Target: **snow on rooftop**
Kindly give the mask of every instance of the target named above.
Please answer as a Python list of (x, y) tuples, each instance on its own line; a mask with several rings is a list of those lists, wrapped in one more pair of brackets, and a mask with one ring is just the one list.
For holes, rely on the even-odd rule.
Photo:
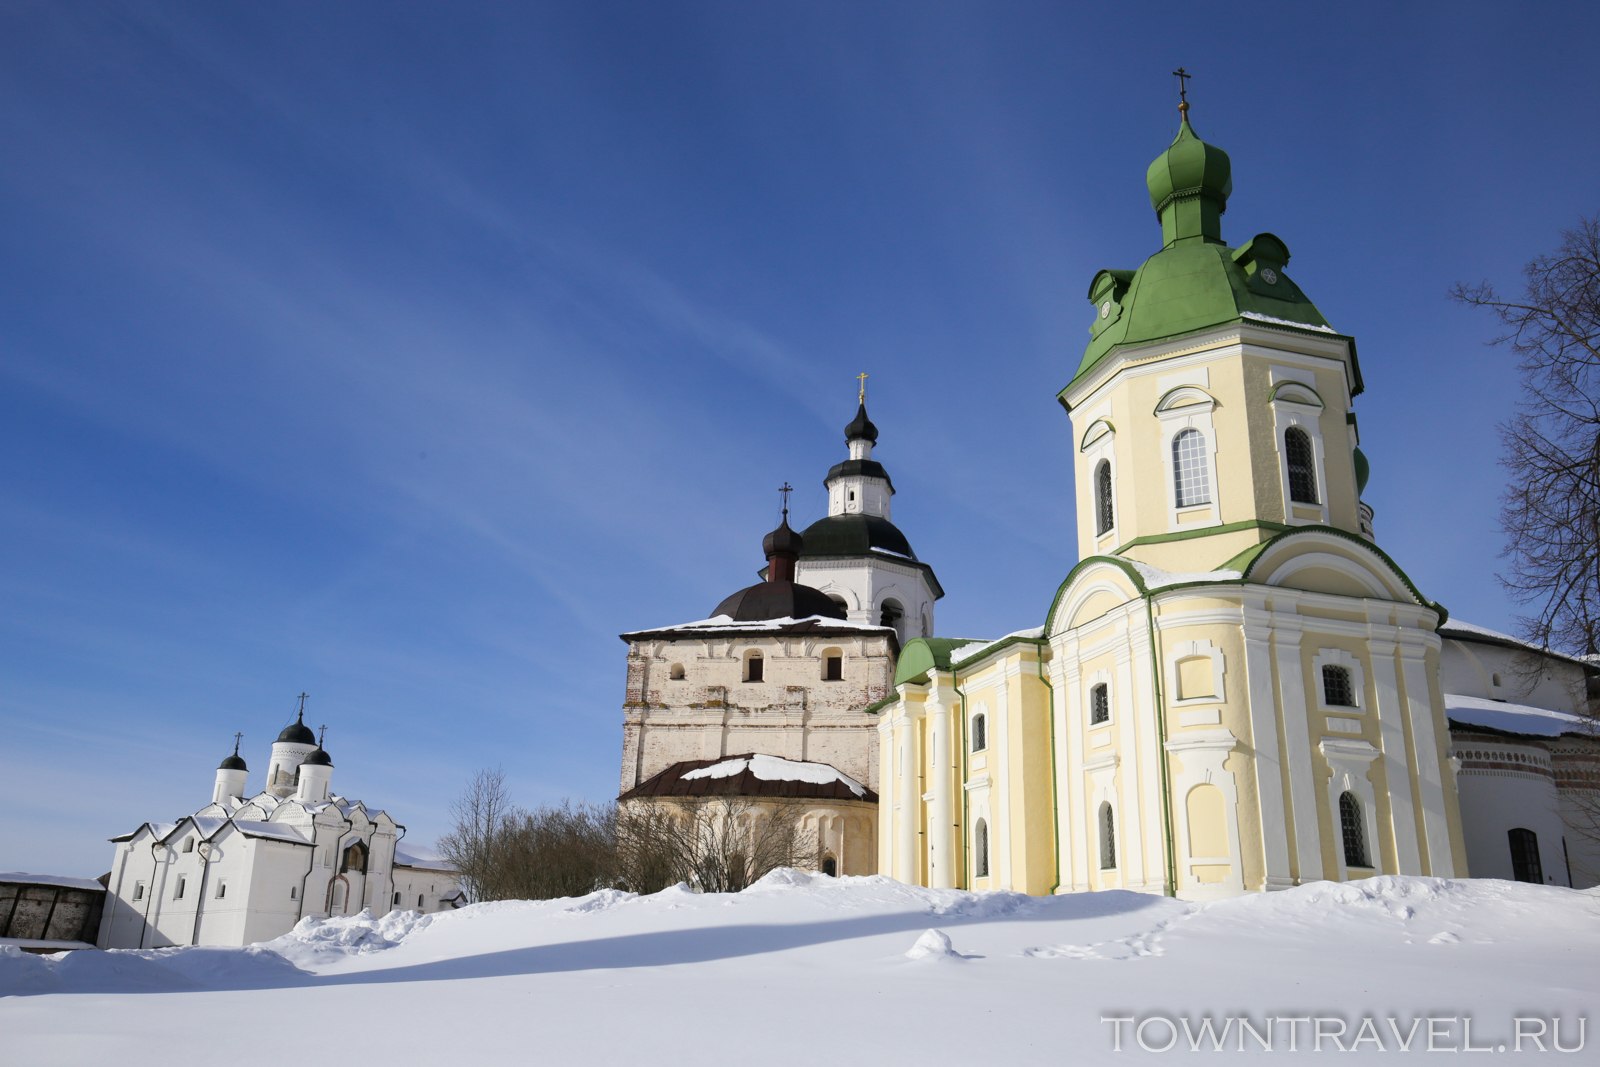
[(310, 844), (309, 839), (297, 830), (285, 824), (250, 820), (233, 820), (235, 826), (242, 832), (249, 836), (275, 839), (300, 844)]
[(395, 863), (407, 866), (453, 872), (455, 868), (446, 860), (436, 852), (421, 845), (405, 845), (397, 844), (395, 850)]
[(767, 781), (801, 781), (820, 785), (841, 782), (858, 797), (865, 795), (865, 786), (827, 764), (794, 761), (758, 753), (752, 757), (733, 758), (705, 767), (686, 772), (681, 777), (685, 780), (704, 778), (734, 777), (748, 768), (754, 777)]
[(101, 891), (105, 888), (96, 880), (66, 876), (20, 872), (2, 872), (0, 876), (0, 883), (24, 883)]
[(719, 615), (711, 618), (666, 626), (644, 628), (630, 633), (648, 633), (673, 631), (711, 632), (724, 631), (781, 630), (798, 623), (814, 622), (834, 628), (850, 629), (879, 632), (893, 629), (885, 626), (815, 615), (800, 618), (790, 617), (762, 620), (738, 621), (727, 615)]
[(1125, 560), (1137, 570), (1148, 589), (1152, 590), (1185, 584), (1239, 580), (1243, 576), (1240, 572), (1232, 570), (1218, 570), (1207, 572), (1169, 572), (1138, 561)]
[(952, 647), (949, 653), (949, 661), (952, 665), (979, 657), (990, 648), (1014, 638), (1039, 639), (1043, 636), (1044, 629), (1042, 625), (1015, 631), (995, 639), (976, 640)]
[(1267, 315), (1251, 311), (1245, 311), (1240, 313), (1242, 318), (1270, 325), (1279, 325), (1293, 327), (1299, 329), (1335, 334), (1336, 330), (1329, 326), (1319, 326)]
[(1595, 721), (1568, 712), (1459, 694), (1445, 693), (1444, 698), (1448, 718), (1464, 725), (1485, 727), (1506, 732), (1533, 736), (1554, 737), (1566, 733), (1592, 732), (1596, 726)]

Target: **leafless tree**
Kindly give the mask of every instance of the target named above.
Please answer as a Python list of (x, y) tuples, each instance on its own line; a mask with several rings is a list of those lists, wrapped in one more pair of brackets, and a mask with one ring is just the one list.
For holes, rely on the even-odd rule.
[(1489, 283), (1454, 286), (1451, 296), (1462, 303), (1492, 311), (1504, 330), (1495, 340), (1518, 356), (1523, 392), (1512, 417), (1499, 428), (1505, 452), (1502, 462), (1511, 476), (1501, 514), (1509, 566), (1500, 579), (1511, 594), (1533, 611), (1522, 619), (1522, 636), (1538, 647), (1579, 655), (1594, 655), (1600, 645), (1600, 217), (1590, 217), (1562, 235), (1561, 247), (1526, 264), (1524, 290), (1517, 299), (1503, 299)]
[(800, 807), (788, 804), (764, 804), (732, 796), (659, 801), (636, 801), (624, 804), (618, 814), (616, 831), (618, 883), (637, 892), (652, 892), (681, 881), (704, 892), (737, 892), (779, 867), (814, 865), (817, 847), (814, 833), (805, 825)]
[(537, 899), (581, 895), (614, 883), (613, 806), (564, 803), (528, 811), (512, 804), (502, 769), (480, 770), (451, 808), (453, 828), (439, 843), (439, 853), (459, 871), (470, 900)]

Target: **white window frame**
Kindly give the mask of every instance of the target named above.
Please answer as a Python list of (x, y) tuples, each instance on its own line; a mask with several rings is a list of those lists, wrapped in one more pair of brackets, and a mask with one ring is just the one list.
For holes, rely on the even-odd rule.
[(1371, 867), (1362, 869), (1382, 873), (1382, 850), (1378, 833), (1376, 792), (1369, 778), (1371, 765), (1381, 754), (1376, 748), (1362, 740), (1324, 737), (1318, 747), (1332, 771), (1327, 784), (1327, 799), (1340, 880), (1348, 880), (1349, 872), (1344, 855), (1342, 824), (1339, 800), (1341, 794), (1347, 791), (1353, 794), (1361, 806), (1368, 857)]
[[(1100, 670), (1087, 677), (1083, 692), (1083, 719), (1086, 729), (1092, 733), (1110, 728), (1115, 722), (1117, 718), (1114, 708), (1114, 690), (1111, 672), (1104, 670)], [(1104, 684), (1106, 689), (1108, 718), (1103, 722), (1096, 723), (1092, 721), (1093, 711), (1093, 693), (1096, 687)]]
[[(1179, 385), (1165, 393), (1155, 409), (1160, 431), (1160, 445), (1170, 532), (1220, 524), (1222, 487), (1216, 462), (1217, 438), (1213, 415), (1216, 401), (1207, 391), (1197, 385)], [(1178, 434), (1191, 429), (1200, 431), (1206, 443), (1203, 454), (1210, 493), (1209, 502), (1179, 507), (1177, 503), (1173, 444)], [(1191, 521), (1198, 515), (1202, 521)]]
[[(1359, 658), (1345, 650), (1334, 648), (1321, 648), (1312, 657), (1312, 678), (1314, 683), (1316, 707), (1324, 714), (1356, 716), (1366, 714), (1368, 703), (1365, 688), (1365, 675), (1363, 665)], [(1323, 666), (1335, 666), (1345, 668), (1349, 672), (1353, 696), (1356, 701), (1355, 705), (1331, 705), (1326, 702), (1326, 688), (1323, 681), (1322, 670)]]
[[(1086, 480), (1088, 484), (1087, 501), (1087, 542), (1098, 549), (1115, 547), (1118, 543), (1121, 509), (1121, 496), (1115, 452), (1115, 430), (1109, 421), (1101, 419), (1095, 421), (1085, 435), (1079, 450), (1085, 463)], [(1099, 508), (1098, 489), (1095, 474), (1102, 460), (1107, 463), (1111, 478), (1112, 496), (1112, 525), (1103, 533), (1098, 532)]]
[[(1275, 384), (1270, 399), (1273, 416), (1274, 449), (1277, 457), (1284, 521), (1288, 525), (1328, 524), (1330, 515), (1325, 442), (1321, 426), (1325, 403), (1313, 387), (1314, 377), (1311, 372), (1297, 369), (1274, 367), (1272, 371)], [(1313, 475), (1316, 484), (1318, 500), (1316, 504), (1292, 501), (1285, 434), (1291, 428), (1297, 428), (1306, 434), (1313, 452)], [(1296, 514), (1295, 508), (1317, 510), (1316, 517), (1302, 517)]]

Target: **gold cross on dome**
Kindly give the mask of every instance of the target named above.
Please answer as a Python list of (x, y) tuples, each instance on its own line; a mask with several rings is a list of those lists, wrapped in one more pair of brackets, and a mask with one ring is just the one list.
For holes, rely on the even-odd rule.
[(856, 376), (859, 382), (858, 403), (864, 404), (866, 387), (866, 381), (869, 376), (865, 371)]

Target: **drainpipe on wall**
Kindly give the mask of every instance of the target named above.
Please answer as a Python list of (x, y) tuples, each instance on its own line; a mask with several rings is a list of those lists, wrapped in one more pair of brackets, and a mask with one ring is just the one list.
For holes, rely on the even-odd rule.
[(211, 842), (207, 840), (199, 843), (197, 847), (197, 851), (201, 857), (202, 871), (195, 903), (196, 914), (192, 930), (190, 945), (199, 945), (198, 937), (203, 915), (206, 885), (211, 863)]
[(1049, 809), (1051, 814), (1052, 830), (1051, 836), (1055, 882), (1049, 891), (1054, 896), (1059, 890), (1061, 882), (1059, 829), (1060, 815), (1057, 805), (1059, 796), (1057, 780), (1057, 753), (1055, 737), (1054, 690), (1046, 675), (1045, 666), (1045, 654), (1050, 648), (1047, 637), (1045, 643), (1037, 649), (1036, 663), (1040, 680), (1047, 690), (1046, 713), (1047, 717), (1051, 789)]
[(1165, 895), (1176, 898), (1176, 873), (1175, 844), (1172, 827), (1172, 797), (1168, 753), (1166, 748), (1167, 738), (1166, 707), (1161, 684), (1160, 659), (1154, 623), (1153, 595), (1148, 591), (1143, 594), (1146, 605), (1153, 688), (1157, 720), (1158, 742), (1158, 765), (1161, 788), (1161, 821), (1165, 852)]
[(959, 731), (951, 730), (952, 740), (958, 733), (960, 738), (960, 771), (959, 780), (956, 784), (961, 796), (961, 821), (954, 828), (961, 842), (962, 863), (960, 867), (961, 883), (956, 888), (971, 889), (970, 867), (971, 859), (965, 836), (965, 826), (970, 824), (968, 782), (970, 773), (969, 762), (970, 738), (968, 734), (970, 719), (966, 694), (956, 682), (958, 675), (952, 667), (952, 689), (958, 695), (961, 724)]

